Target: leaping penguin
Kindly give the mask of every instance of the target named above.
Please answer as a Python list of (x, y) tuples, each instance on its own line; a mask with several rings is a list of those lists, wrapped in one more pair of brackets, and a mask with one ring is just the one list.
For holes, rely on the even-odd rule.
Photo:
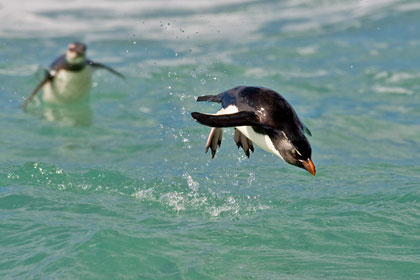
[(100, 63), (92, 61), (86, 58), (86, 45), (79, 42), (72, 42), (68, 47), (66, 53), (58, 57), (51, 65), (49, 71), (45, 71), (45, 76), (43, 79), (32, 92), (30, 96), (27, 98), (22, 106), (23, 109), (29, 104), (42, 87), (43, 93), (42, 100), (48, 103), (59, 104), (71, 103), (82, 100), (88, 97), (91, 85), (92, 70), (101, 68), (105, 69), (118, 76), (124, 79), (123, 75), (110, 67)]
[(254, 153), (253, 142), (266, 151), (275, 154), (291, 165), (306, 169), (310, 174), (315, 175), (316, 171), (315, 167), (311, 159), (312, 150), (309, 142), (304, 133), (311, 135), (309, 129), (305, 127), (290, 104), (279, 94), (273, 90), (261, 87), (240, 86), (216, 95), (199, 96), (197, 101), (205, 101), (221, 103), (222, 107), (216, 114), (205, 114), (197, 112), (192, 112), (192, 117), (198, 122), (204, 125), (212, 127), (206, 145), (206, 153), (210, 147), (212, 154), (212, 158), (214, 158), (217, 148), (222, 142), (222, 127), (235, 127), (234, 140), (238, 147), (241, 147), (249, 158), (249, 149)]

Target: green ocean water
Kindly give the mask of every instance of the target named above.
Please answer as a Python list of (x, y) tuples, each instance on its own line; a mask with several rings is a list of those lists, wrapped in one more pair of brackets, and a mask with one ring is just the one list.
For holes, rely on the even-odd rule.
[[(420, 16), (420, 4), (416, 1), (381, 0), (351, 1), (269, 1), (90, 1), (36, 1), (0, 2), (0, 220), (0, 279), (420, 279)], [(221, 148), (214, 160), (203, 151), (209, 128), (197, 124), (190, 116), (191, 111), (216, 112), (219, 104), (195, 103), (196, 96), (218, 93), (239, 85), (265, 86), (278, 91), (293, 105), (302, 120), (312, 131), (313, 160), (318, 171), (315, 177), (258, 148), (249, 159), (234, 145), (233, 130), (225, 129)], [(33, 102), (26, 113), (18, 108), (40, 79), (41, 72), (74, 40), (87, 42), (89, 58), (108, 64), (126, 75), (125, 81), (101, 71), (95, 72), (89, 105), (52, 107)]]

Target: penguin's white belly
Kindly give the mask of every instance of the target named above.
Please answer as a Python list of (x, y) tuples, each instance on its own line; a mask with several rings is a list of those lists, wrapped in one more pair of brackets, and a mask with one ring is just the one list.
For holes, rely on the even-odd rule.
[(52, 82), (47, 83), (43, 88), (43, 101), (50, 103), (61, 104), (66, 103), (70, 103), (85, 100), (87, 100), (91, 87), (92, 68), (90, 66), (86, 66), (80, 71), (75, 71), (59, 70), (54, 78)]
[(235, 128), (238, 129), (238, 130), (257, 145), (266, 151), (276, 155), (283, 159), (283, 158), (277, 149), (276, 150), (272, 141), (268, 135), (260, 134), (255, 132), (254, 129), (250, 126), (241, 126)]
[[(256, 133), (252, 127), (250, 126), (237, 126), (239, 127), (234, 127), (237, 129), (250, 140), (263, 149), (268, 152), (278, 156), (283, 159), (278, 150), (275, 148), (273, 143), (269, 136), (267, 135)], [(237, 107), (233, 105), (229, 105), (227, 108), (223, 108), (216, 113), (216, 115), (220, 115), (233, 114), (239, 112), (239, 111)]]

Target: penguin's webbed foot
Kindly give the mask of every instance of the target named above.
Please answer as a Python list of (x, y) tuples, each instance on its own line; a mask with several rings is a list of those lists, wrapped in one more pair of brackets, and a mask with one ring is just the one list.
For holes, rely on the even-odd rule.
[(212, 156), (212, 160), (213, 159), (216, 153), (218, 145), (220, 147), (222, 140), (222, 128), (219, 128), (213, 127), (210, 132), (206, 145), (206, 152), (207, 154), (209, 147), (211, 150)]
[(254, 151), (253, 142), (250, 140), (238, 130), (235, 127), (234, 140), (237, 145), (239, 149), (239, 147), (241, 147), (248, 158), (250, 157), (250, 153), (249, 151), (250, 149), (253, 153)]

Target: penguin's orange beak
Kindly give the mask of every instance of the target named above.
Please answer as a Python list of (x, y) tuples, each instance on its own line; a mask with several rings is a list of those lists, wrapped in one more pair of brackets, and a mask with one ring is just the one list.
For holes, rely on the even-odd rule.
[(309, 157), (306, 161), (302, 161), (304, 167), (308, 172), (314, 176), (315, 176), (316, 172), (315, 166), (314, 165), (311, 159)]

